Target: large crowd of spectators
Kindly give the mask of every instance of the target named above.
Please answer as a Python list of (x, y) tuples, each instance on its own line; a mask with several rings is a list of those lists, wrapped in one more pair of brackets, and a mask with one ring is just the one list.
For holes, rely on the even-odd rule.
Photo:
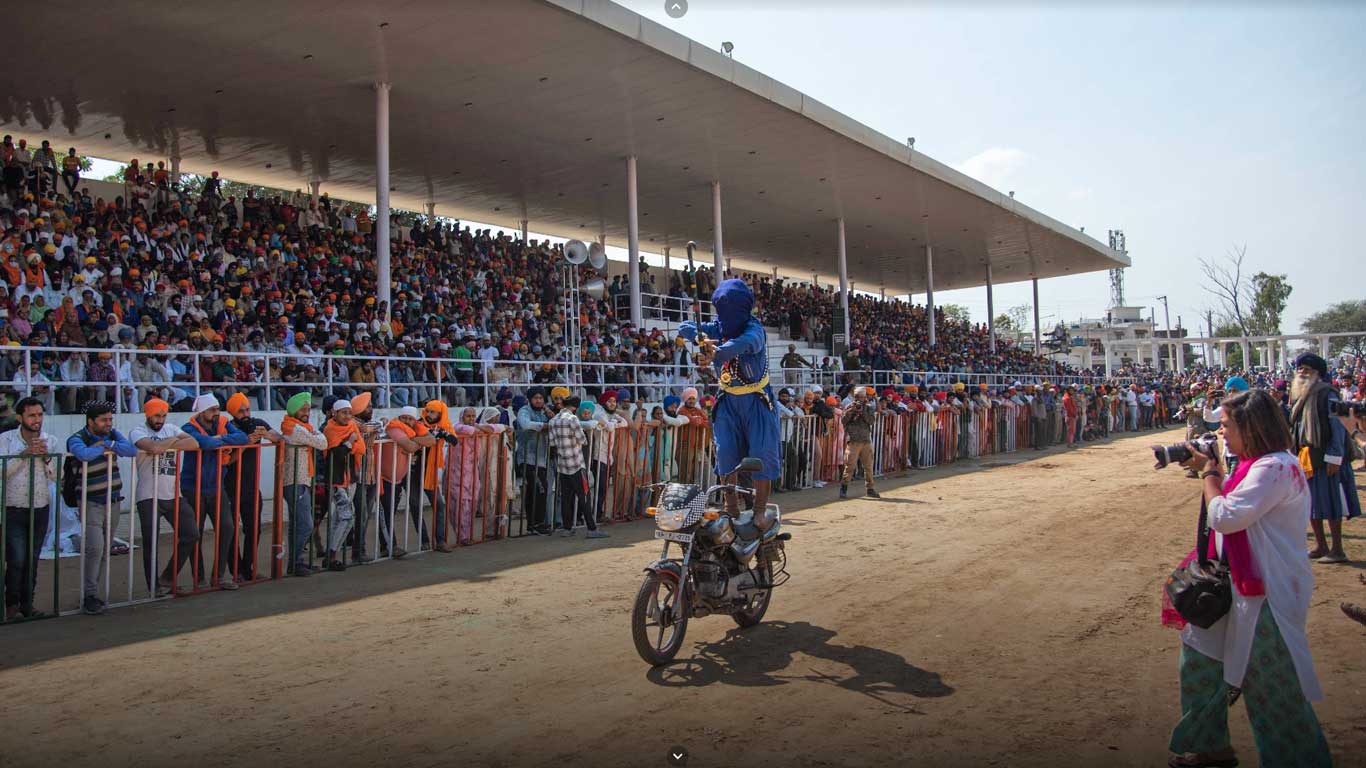
[[(76, 413), (89, 399), (115, 400), (132, 411), (153, 394), (178, 404), (206, 390), (223, 395), (243, 385), (259, 407), (279, 408), (303, 384), (325, 380), (350, 391), (394, 392), (381, 406), (425, 403), (440, 364), (443, 382), (469, 384), (470, 390), (446, 390), (457, 404), (477, 392), (473, 385), (549, 383), (566, 379), (568, 307), (560, 248), (546, 241), (526, 243), (500, 232), (396, 216), (391, 231), (392, 312), (379, 298), (374, 251), (375, 228), (368, 207), (297, 194), (229, 196), (216, 172), (191, 189), (177, 183), (163, 163), (130, 163), (123, 172), (123, 194), (107, 200), (82, 187), (75, 148), (60, 156), (47, 144), (35, 151), (6, 137), (0, 148), (4, 183), (0, 209), (0, 345), (53, 348), (39, 353), (0, 355), (0, 380), (12, 383), (15, 397), (33, 391), (59, 412)], [(854, 297), (853, 352), (836, 367), (1054, 373), (1063, 369), (1000, 341), (995, 355), (989, 353), (984, 329), (939, 317), (937, 347), (928, 349), (925, 310), (904, 302)], [(624, 384), (679, 390), (694, 376), (685, 353), (663, 332), (633, 328), (620, 300), (625, 282), (617, 278), (604, 299), (583, 295), (578, 314), (585, 383), (591, 387)], [(814, 345), (828, 345), (836, 295), (832, 290), (752, 275), (762, 320)], [(649, 315), (685, 308), (692, 293), (708, 296), (716, 278), (707, 267), (691, 274), (644, 269)], [(378, 356), (410, 357), (409, 363), (380, 365), (364, 360)], [(267, 395), (262, 382), (289, 384)]]

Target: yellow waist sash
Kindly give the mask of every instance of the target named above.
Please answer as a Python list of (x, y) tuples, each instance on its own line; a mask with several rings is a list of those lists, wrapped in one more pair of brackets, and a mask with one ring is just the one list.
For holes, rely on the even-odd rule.
[(727, 374), (723, 374), (720, 380), (720, 386), (723, 392), (730, 394), (737, 395), (753, 394), (762, 391), (769, 383), (769, 377), (766, 372), (762, 379), (756, 383), (739, 386), (729, 386), (730, 376)]

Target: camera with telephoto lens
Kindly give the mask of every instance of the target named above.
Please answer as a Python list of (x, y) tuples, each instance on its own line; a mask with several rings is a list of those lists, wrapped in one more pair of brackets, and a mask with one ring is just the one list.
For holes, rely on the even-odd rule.
[(1332, 400), (1329, 405), (1335, 415), (1343, 417), (1350, 417), (1353, 410), (1355, 410), (1357, 415), (1366, 417), (1366, 402), (1356, 401)]
[(1207, 433), (1192, 440), (1189, 446), (1185, 443), (1166, 446), (1152, 446), (1152, 450), (1157, 463), (1155, 469), (1165, 468), (1168, 464), (1180, 463), (1190, 459), (1193, 455), (1190, 446), (1194, 447), (1200, 454), (1210, 458), (1216, 458), (1217, 436), (1213, 433)]

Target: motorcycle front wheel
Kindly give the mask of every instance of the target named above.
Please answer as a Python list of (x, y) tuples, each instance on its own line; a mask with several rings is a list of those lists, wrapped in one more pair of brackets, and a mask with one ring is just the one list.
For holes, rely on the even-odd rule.
[[(632, 635), (635, 647), (641, 658), (652, 666), (661, 666), (672, 661), (681, 647), (686, 631), (689, 613), (683, 588), (672, 575), (663, 576), (658, 572), (650, 572), (644, 580), (638, 592), (632, 611)], [(682, 601), (681, 619), (674, 620), (674, 612), (678, 601)]]
[[(768, 608), (771, 599), (772, 589), (759, 592), (752, 592), (749, 597), (749, 601), (746, 607), (732, 614), (733, 619), (739, 627), (744, 628), (752, 627), (760, 623)], [(769, 583), (773, 582), (772, 565), (767, 552), (761, 549), (758, 556), (759, 560), (754, 570), (759, 576)]]

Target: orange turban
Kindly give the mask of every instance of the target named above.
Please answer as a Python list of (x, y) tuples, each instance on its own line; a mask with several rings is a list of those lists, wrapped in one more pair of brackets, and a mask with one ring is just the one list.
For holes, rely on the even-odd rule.
[(350, 400), (352, 407), (353, 414), (358, 414), (362, 413), (370, 407), (372, 396), (370, 392), (363, 392)]
[(143, 411), (145, 416), (149, 418), (158, 415), (165, 415), (169, 413), (169, 405), (165, 400), (158, 398), (150, 398), (144, 405)]
[(232, 394), (228, 399), (226, 405), (226, 411), (235, 418), (240, 409), (245, 406), (249, 406), (249, 399), (242, 393), (238, 392)]

